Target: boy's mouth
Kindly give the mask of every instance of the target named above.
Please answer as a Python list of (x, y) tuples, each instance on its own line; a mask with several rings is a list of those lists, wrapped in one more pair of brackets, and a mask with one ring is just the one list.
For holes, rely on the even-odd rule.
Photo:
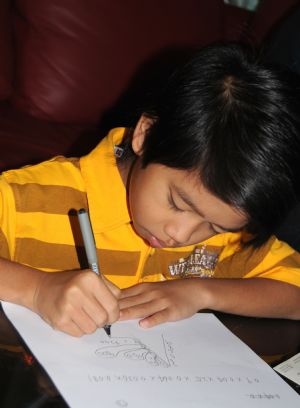
[(165, 243), (161, 241), (157, 238), (154, 236), (152, 235), (147, 239), (149, 243), (151, 246), (152, 247), (157, 248), (161, 248), (166, 247), (166, 244)]

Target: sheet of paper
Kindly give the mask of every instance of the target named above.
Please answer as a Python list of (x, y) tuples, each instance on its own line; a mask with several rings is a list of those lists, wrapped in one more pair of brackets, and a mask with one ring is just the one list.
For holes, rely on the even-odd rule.
[(3, 302), (3, 309), (36, 357), (46, 370), (71, 408), (95, 407), (117, 408), (121, 407), (136, 408), (149, 408), (158, 407), (169, 408), (198, 407), (212, 408), (219, 407), (226, 408), (281, 407), (298, 408), (300, 401), (298, 394), (291, 388), (265, 363), (261, 359), (233, 334), (212, 314), (198, 314), (189, 319), (174, 323), (170, 323), (146, 330), (139, 327), (136, 321), (117, 323), (113, 325), (110, 339), (102, 328), (91, 335), (75, 338), (53, 330), (38, 316), (23, 307)]
[(300, 353), (299, 353), (294, 356), (278, 365), (273, 368), (282, 375), (300, 385)]

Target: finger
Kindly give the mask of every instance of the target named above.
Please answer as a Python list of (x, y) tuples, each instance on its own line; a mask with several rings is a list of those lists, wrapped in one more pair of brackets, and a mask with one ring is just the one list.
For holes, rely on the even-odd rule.
[(86, 301), (84, 305), (82, 307), (83, 310), (94, 323), (95, 327), (102, 327), (106, 324), (108, 323), (108, 314), (106, 310), (102, 307), (96, 299), (93, 299), (89, 301)]
[(106, 311), (107, 315), (107, 321), (111, 323), (117, 320), (119, 316), (119, 305), (118, 300), (111, 291), (106, 285), (102, 278), (98, 283), (98, 284), (94, 286), (92, 293), (94, 298), (98, 305), (98, 307), (102, 308)]
[(165, 306), (161, 305), (159, 301), (148, 301), (150, 302), (140, 303), (137, 305), (123, 309), (120, 311), (120, 315), (119, 320), (128, 320), (140, 318), (145, 318), (143, 317), (149, 316), (163, 309), (164, 307)]
[(123, 289), (121, 290), (120, 299), (121, 299), (138, 295), (142, 293), (150, 291), (149, 290), (149, 286), (152, 284), (146, 283), (139, 283), (141, 284), (137, 284), (128, 288)]
[(72, 316), (72, 320), (84, 334), (90, 334), (92, 333), (99, 327), (95, 322), (83, 308), (75, 311), (76, 315)]
[(74, 321), (70, 320), (71, 321), (65, 322), (62, 326), (56, 327), (52, 326), (53, 329), (61, 331), (69, 335), (76, 337), (80, 337), (85, 334), (80, 328)]
[(154, 300), (152, 294), (147, 292), (141, 294), (129, 297), (124, 298), (119, 300), (119, 306), (120, 310), (126, 309), (129, 308), (150, 302)]
[(143, 328), (150, 328), (169, 321), (172, 321), (170, 317), (170, 314), (168, 309), (164, 309), (151, 315), (141, 320), (140, 319), (139, 325)]

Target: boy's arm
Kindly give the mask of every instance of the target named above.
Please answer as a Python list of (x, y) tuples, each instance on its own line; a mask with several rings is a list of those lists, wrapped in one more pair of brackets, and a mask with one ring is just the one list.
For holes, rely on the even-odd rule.
[(0, 299), (25, 306), (37, 313), (54, 328), (75, 336), (79, 336), (94, 331), (105, 324), (114, 322), (119, 316), (118, 298), (119, 294), (119, 289), (107, 281), (100, 279), (95, 273), (88, 270), (82, 270), (51, 273), (44, 272), (0, 258)]
[(121, 315), (122, 320), (137, 318), (142, 318), (140, 324), (144, 327), (150, 327), (168, 321), (174, 321), (188, 317), (200, 310), (207, 309), (248, 316), (279, 318), (300, 319), (300, 287), (271, 279), (260, 278), (242, 279), (215, 279), (188, 278), (178, 280), (153, 283), (142, 283), (122, 291), (120, 303)]

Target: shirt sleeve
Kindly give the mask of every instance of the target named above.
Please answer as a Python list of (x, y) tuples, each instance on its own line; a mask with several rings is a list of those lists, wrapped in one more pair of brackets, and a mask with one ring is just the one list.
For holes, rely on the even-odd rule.
[(300, 286), (300, 254), (292, 248), (286, 243), (278, 240), (275, 238), (265, 256), (254, 269), (250, 271), (244, 276), (245, 278), (258, 277), (269, 278)]
[(273, 235), (265, 244), (258, 248), (254, 248), (251, 246), (242, 247), (241, 245), (234, 245), (229, 242), (225, 247), (222, 256), (216, 267), (214, 277), (217, 278), (255, 278), (260, 277), (273, 279), (300, 286), (300, 254), (284, 242), (280, 241)]
[(16, 217), (15, 204), (13, 193), (11, 188), (3, 176), (0, 176), (0, 257), (12, 260), (15, 248)]

